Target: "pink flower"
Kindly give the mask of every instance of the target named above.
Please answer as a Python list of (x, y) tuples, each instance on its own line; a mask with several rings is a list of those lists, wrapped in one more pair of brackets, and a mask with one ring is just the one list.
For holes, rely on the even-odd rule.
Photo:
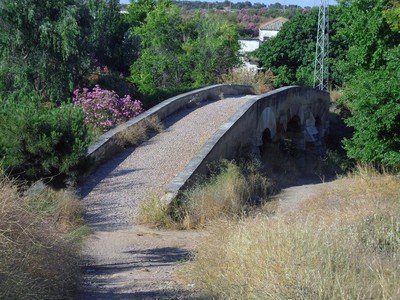
[(91, 90), (84, 88), (82, 90), (76, 89), (73, 93), (73, 103), (78, 106), (82, 107), (85, 113), (85, 121), (90, 124), (96, 127), (100, 127), (104, 131), (106, 131), (117, 125), (130, 119), (138, 115), (144, 111), (143, 109), (142, 102), (138, 100), (133, 100), (128, 94), (121, 98), (113, 91), (102, 89), (98, 84)]

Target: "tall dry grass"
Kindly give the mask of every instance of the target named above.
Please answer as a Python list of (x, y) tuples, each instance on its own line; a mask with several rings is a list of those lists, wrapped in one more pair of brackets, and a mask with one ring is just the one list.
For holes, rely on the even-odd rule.
[(261, 71), (255, 74), (242, 68), (236, 68), (238, 69), (233, 69), (228, 73), (221, 76), (220, 82), (223, 83), (250, 85), (252, 86), (256, 94), (261, 94), (265, 93), (274, 89), (273, 83), (275, 78), (271, 71), (264, 71), (266, 72)]
[(263, 215), (237, 221), (226, 219), (215, 223), (210, 227), (211, 233), (200, 245), (193, 261), (188, 264), (182, 274), (186, 282), (195, 284), (206, 296), (224, 299), (400, 299), (400, 179), (392, 175), (378, 173), (367, 168), (359, 168), (357, 172), (337, 181), (331, 189), (323, 190), (318, 197), (306, 201), (299, 211), (290, 214), (267, 217)]
[(75, 231), (74, 229), (82, 228), (81, 209), (77, 201), (73, 199), (71, 194), (62, 192), (48, 191), (39, 193), (32, 198), (27, 196), (22, 196), (15, 184), (5, 179), (0, 179), (0, 299), (63, 299), (72, 297), (79, 280), (79, 245), (65, 234)]

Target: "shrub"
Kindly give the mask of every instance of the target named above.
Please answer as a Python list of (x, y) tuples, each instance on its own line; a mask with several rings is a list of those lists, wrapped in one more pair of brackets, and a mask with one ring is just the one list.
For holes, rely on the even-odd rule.
[(387, 66), (378, 71), (359, 71), (355, 77), (351, 80), (349, 86), (346, 88), (343, 101), (347, 104), (352, 112), (351, 117), (347, 119), (347, 124), (355, 128), (354, 136), (350, 139), (345, 141), (345, 146), (348, 156), (366, 163), (372, 162), (395, 167), (400, 167), (400, 86), (398, 80), (400, 73), (400, 68), (398, 62), (400, 58), (400, 46), (387, 57)]
[(137, 124), (127, 129), (120, 133), (120, 139), (122, 143), (121, 147), (128, 147), (137, 146), (144, 141), (148, 139), (149, 135), (153, 133), (159, 133), (164, 130), (164, 126), (157, 116), (153, 116), (146, 118)]
[(78, 168), (82, 163), (91, 140), (91, 134), (84, 121), (84, 114), (82, 110), (69, 104), (53, 108), (44, 107), (37, 99), (33, 98), (23, 102), (9, 101), (4, 101), (0, 107), (0, 163), (6, 173), (28, 180), (35, 180), (40, 178), (56, 176), (60, 178), (67, 176), (74, 176)]
[(256, 204), (262, 203), (273, 192), (272, 185), (268, 178), (262, 175), (261, 168), (257, 161), (253, 161), (248, 163), (236, 164), (233, 162), (223, 161), (218, 170), (208, 180), (187, 192), (184, 196), (178, 209), (181, 215), (183, 228), (192, 228), (203, 227), (213, 220), (223, 217), (229, 217), (233, 218), (243, 216), (248, 212), (250, 207)]
[[(0, 299), (71, 299), (79, 281), (80, 268), (79, 264), (78, 245), (58, 230), (59, 226), (64, 230), (71, 230), (81, 225), (82, 216), (80, 214), (79, 203), (66, 192), (58, 193), (53, 191), (45, 192), (35, 196), (35, 200), (20, 196), (19, 192), (16, 186), (4, 178), (0, 178)], [(70, 211), (74, 210), (74, 217), (66, 210)], [(68, 228), (64, 225), (68, 218)], [(66, 207), (73, 207), (72, 210)]]
[(142, 104), (139, 100), (132, 100), (129, 94), (121, 98), (113, 91), (101, 89), (99, 85), (97, 85), (91, 90), (85, 88), (81, 91), (78, 89), (74, 91), (73, 101), (76, 106), (82, 107), (85, 113), (85, 122), (106, 131), (114, 127), (118, 124), (136, 116), (143, 111)]

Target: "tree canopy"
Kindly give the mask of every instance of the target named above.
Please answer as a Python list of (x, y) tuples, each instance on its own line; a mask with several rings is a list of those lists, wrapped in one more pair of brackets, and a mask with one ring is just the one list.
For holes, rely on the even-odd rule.
[(53, 0), (45, 1), (23, 0), (3, 0), (0, 4), (0, 87), (3, 91), (17, 91), (33, 89), (41, 94), (44, 99), (63, 100), (67, 98), (85, 69), (88, 65), (87, 54), (82, 33), (85, 22), (83, 5), (77, 0)]
[[(179, 8), (168, 1), (158, 1), (153, 10), (148, 12), (143, 21), (143, 17), (137, 18), (141, 25), (133, 28), (133, 32), (140, 40), (141, 45), (139, 58), (131, 65), (131, 80), (143, 94), (154, 94), (160, 90), (169, 90), (178, 88), (192, 88), (216, 82), (217, 78), (229, 69), (238, 63), (238, 34), (235, 26), (224, 19), (211, 17), (198, 14), (191, 19), (184, 19)], [(143, 2), (144, 7), (148, 7), (149, 2)]]

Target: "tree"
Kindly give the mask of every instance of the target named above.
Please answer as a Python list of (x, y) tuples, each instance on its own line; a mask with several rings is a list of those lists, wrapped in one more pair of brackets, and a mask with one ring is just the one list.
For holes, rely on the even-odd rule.
[(183, 70), (180, 64), (180, 58), (183, 54), (182, 45), (184, 36), (183, 25), (179, 9), (167, 1), (159, 1), (153, 10), (148, 12), (145, 21), (141, 26), (133, 28), (134, 34), (139, 37), (141, 45), (140, 55), (137, 61), (131, 67), (131, 81), (138, 86), (140, 92), (146, 94), (152, 94), (156, 93), (157, 89), (166, 89), (182, 85)]
[(230, 23), (224, 19), (205, 16), (199, 14), (188, 20), (183, 18), (181, 10), (175, 5), (168, 1), (159, 1), (153, 10), (149, 11), (141, 26), (133, 28), (133, 32), (141, 41), (140, 57), (131, 67), (131, 81), (138, 86), (140, 92), (148, 95), (155, 94), (161, 91), (177, 91), (209, 84), (215, 83), (218, 77), (238, 63), (238, 34), (236, 28)]
[(190, 25), (192, 34), (188, 34), (182, 46), (183, 50), (185, 51), (184, 62), (187, 74), (189, 74), (190, 81), (193, 87), (197, 87), (215, 83), (220, 76), (227, 73), (231, 68), (239, 63), (237, 54), (240, 47), (238, 41), (239, 36), (236, 28), (224, 18), (220, 16), (201, 15), (197, 14), (192, 20)]
[[(350, 46), (346, 59), (342, 64), (342, 68), (347, 71), (346, 78), (348, 78), (344, 95), (343, 102), (351, 109), (352, 115), (347, 121), (356, 130), (352, 139), (345, 141), (345, 146), (349, 156), (364, 162), (371, 162), (394, 166), (400, 166), (400, 86), (399, 82), (400, 74), (400, 31), (396, 24), (397, 18), (391, 18), (398, 8), (398, 1), (391, 2), (384, 0), (355, 0), (353, 1), (342, 1), (341, 6), (348, 8), (343, 16), (349, 26), (342, 28), (341, 34), (348, 39)], [(364, 32), (358, 32), (362, 28)]]
[(81, 77), (88, 66), (87, 53), (84, 38), (82, 34), (82, 28), (85, 24), (84, 6), (76, 0), (50, 0), (46, 1), (24, 0), (2, 0), (0, 5), (0, 88), (6, 92), (29, 90), (34, 89), (45, 99), (55, 101), (63, 101), (69, 97), (77, 81)]
[(90, 27), (89, 44), (91, 45), (94, 56), (98, 63), (120, 72), (127, 73), (129, 72), (129, 66), (136, 56), (137, 48), (137, 42), (131, 36), (129, 32), (129, 23), (125, 21), (123, 16), (120, 12), (120, 5), (118, 0), (89, 0), (88, 5), (91, 23)]
[[(313, 85), (314, 60), (315, 56), (315, 46), (317, 33), (318, 9), (314, 9), (307, 13), (295, 15), (291, 20), (284, 24), (282, 29), (276, 37), (267, 41), (257, 50), (256, 55), (264, 68), (269, 69), (276, 75), (275, 86), (277, 87), (295, 84), (309, 86)], [(340, 85), (342, 82), (342, 77), (335, 67), (337, 61), (345, 55), (347, 46), (345, 39), (335, 33), (343, 26), (339, 17), (341, 13), (340, 8), (335, 7), (331, 7), (330, 11), (331, 29), (331, 36), (330, 59), (329, 63), (332, 67), (332, 76), (334, 85)]]

